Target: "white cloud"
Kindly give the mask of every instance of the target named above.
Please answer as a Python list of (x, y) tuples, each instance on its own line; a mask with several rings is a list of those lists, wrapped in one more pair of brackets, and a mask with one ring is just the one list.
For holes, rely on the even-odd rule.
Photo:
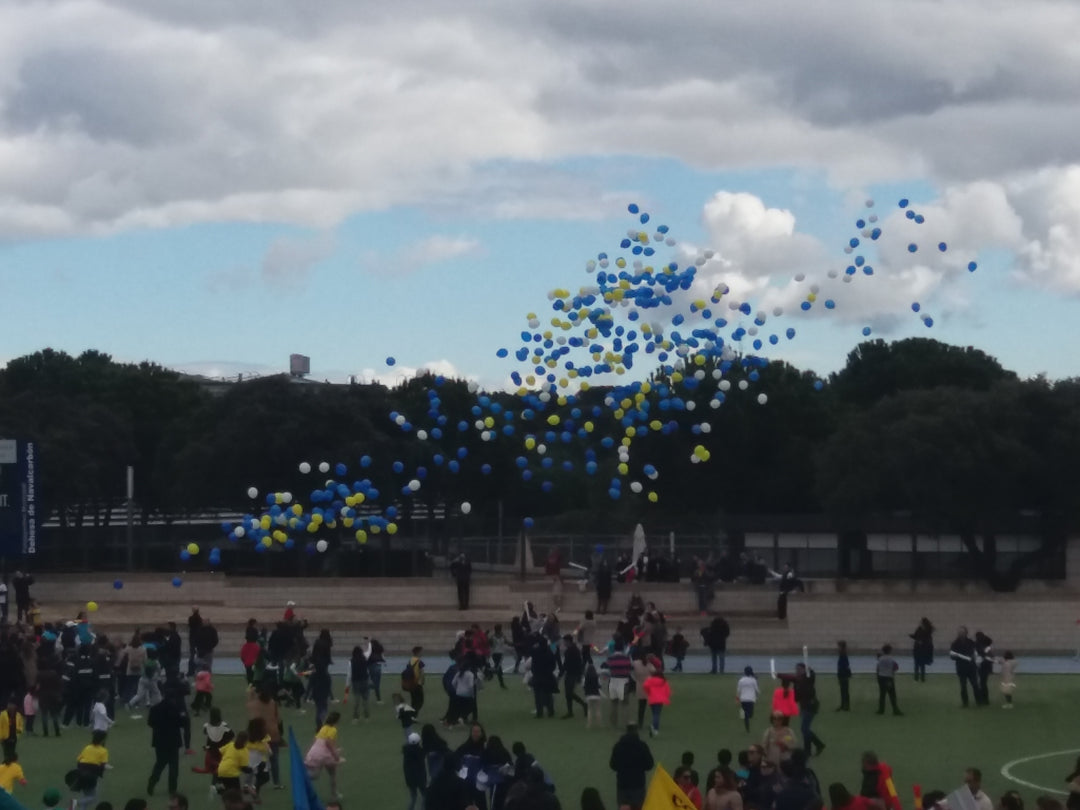
[(328, 231), (305, 237), (280, 237), (271, 242), (262, 259), (261, 266), (261, 273), (264, 280), (270, 283), (296, 285), (304, 282), (316, 265), (332, 256), (336, 248), (336, 241), (334, 235)]
[(407, 247), (399, 253), (398, 258), (401, 263), (409, 267), (421, 267), (440, 263), (463, 257), (476, 256), (482, 252), (481, 242), (477, 239), (464, 236), (431, 235)]
[[(577, 216), (605, 203), (605, 188), (582, 197), (569, 182), (521, 195), (500, 192), (519, 174), (533, 179), (558, 159), (630, 154), (674, 159), (707, 168), (814, 167), (843, 189), (875, 181), (925, 175), (947, 186), (1036, 174), (1048, 166), (1080, 163), (1077, 29), (1080, 6), (1047, 0), (987, 8), (975, 0), (881, 0), (872, 4), (762, 2), (726, 4), (673, 0), (660, 23), (652, 6), (603, 0), (572, 9), (534, 0), (496, 5), (476, 0), (447, 5), (417, 0), (379, 6), (328, 0), (308, 9), (243, 0), (227, 4), (106, 0), (60, 0), (0, 5), (0, 237), (24, 238), (214, 221), (281, 222), (328, 230), (352, 213), (409, 204), (488, 210), (500, 216)], [(1031, 267), (1065, 268), (1074, 246), (1066, 227), (1031, 249)]]

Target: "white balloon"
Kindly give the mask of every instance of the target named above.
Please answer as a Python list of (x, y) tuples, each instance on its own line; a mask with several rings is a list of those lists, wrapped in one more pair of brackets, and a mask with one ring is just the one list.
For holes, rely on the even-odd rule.
[[(400, 414), (395, 417), (395, 423), (399, 426), (404, 425), (406, 421), (406, 417)], [(320, 464), (320, 471), (326, 472), (322, 468)]]
[(636, 481), (630, 482), (630, 488), (632, 492), (636, 494), (641, 492), (643, 488), (641, 483)]
[(872, 199), (867, 199), (864, 205), (868, 208), (872, 208), (874, 205), (874, 200)]
[(248, 497), (253, 499), (258, 497), (258, 489), (254, 487), (250, 487), (247, 491)]
[(711, 433), (711, 424), (707, 422), (703, 422), (705, 423), (701, 423), (699, 427), (701, 432), (706, 434)]
[(417, 479), (413, 479), (408, 482), (408, 488), (413, 492), (418, 491), (421, 487), (421, 482)]
[(845, 274), (843, 277), (842, 281), (845, 283), (849, 283), (853, 280), (853, 276)]
[(320, 463), (318, 468), (319, 472), (324, 474), (328, 472), (330, 468), (329, 463), (324, 461)]
[(829, 279), (834, 279), (838, 276), (838, 272), (834, 269), (827, 271), (827, 275)]
[(878, 217), (875, 213), (874, 215), (870, 215), (868, 219), (870, 223), (875, 223), (878, 221)]
[(816, 294), (819, 292), (819, 285), (815, 284), (811, 284), (810, 289), (811, 293)]
[(474, 427), (479, 431), (484, 430), (485, 424), (483, 420), (479, 419), (474, 422)]
[(426, 430), (421, 429), (417, 431), (417, 438), (422, 441), (428, 439), (428, 434)]
[(696, 409), (696, 402), (693, 400), (688, 400), (685, 404), (685, 408), (688, 412)]
[(479, 383), (474, 380), (473, 381), (469, 381), (467, 385), (467, 389), (469, 393), (476, 393), (479, 389)]
[(713, 409), (718, 409), (722, 404), (721, 400), (715, 399), (710, 401), (710, 407)]
[(690, 458), (690, 462), (693, 464), (698, 464), (701, 460), (697, 455), (691, 454)]
[(783, 313), (783, 307), (779, 306), (773, 308), (773, 315), (777, 317), (781, 316)]
[(748, 335), (752, 336), (756, 336), (758, 333), (758, 328), (755, 326), (750, 326), (747, 330)]
[(291, 492), (283, 492), (282, 495), (282, 503), (288, 504), (292, 502), (293, 496)]
[(462, 514), (467, 515), (471, 512), (471, 504), (468, 502), (462, 502), (460, 506), (460, 511), (461, 509)]
[(706, 377), (706, 372), (702, 369), (697, 369), (694, 373), (694, 378), (698, 380), (702, 380)]
[(738, 383), (739, 390), (745, 390), (748, 388), (749, 384), (747, 380), (740, 380)]
[(311, 472), (311, 467), (310, 463), (306, 462), (302, 462), (299, 466), (299, 471), (303, 474), (307, 474)]
[(723, 373), (721, 369), (718, 368), (713, 370), (711, 375), (713, 379), (718, 380), (722, 379)]
[(805, 274), (803, 273), (798, 273), (794, 276), (794, 280), (797, 282), (802, 282), (805, 278)]
[(762, 405), (766, 404), (768, 400), (768, 396), (764, 393), (760, 393), (757, 397), (758, 404)]
[(327, 541), (323, 539), (319, 539), (316, 544), (316, 550), (320, 553), (326, 552), (328, 545)]
[(488, 430), (484, 430), (481, 434), (482, 441), (491, 441), (493, 437), (492, 432)]
[(729, 390), (731, 386), (731, 382), (728, 380), (721, 380), (718, 386), (719, 390), (723, 391), (725, 392)]
[(536, 452), (540, 455), (544, 455), (547, 451), (546, 445), (542, 444), (538, 444), (536, 447)]
[(243, 526), (239, 526), (235, 528), (234, 533), (239, 538), (245, 537), (246, 531)]

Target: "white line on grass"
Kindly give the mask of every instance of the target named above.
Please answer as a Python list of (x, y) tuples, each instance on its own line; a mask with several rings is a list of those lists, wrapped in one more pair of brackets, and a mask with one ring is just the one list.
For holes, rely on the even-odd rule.
[(1080, 749), (1069, 749), (1065, 750), (1031, 756), (1014, 760), (1005, 764), (1000, 771), (1001, 775), (1007, 779), (1025, 787), (1049, 793), (1060, 795), (1068, 795), (1068, 792), (1035, 784), (1016, 777), (1010, 772), (1014, 767), (1035, 761), (1070, 754), (1080, 753)]

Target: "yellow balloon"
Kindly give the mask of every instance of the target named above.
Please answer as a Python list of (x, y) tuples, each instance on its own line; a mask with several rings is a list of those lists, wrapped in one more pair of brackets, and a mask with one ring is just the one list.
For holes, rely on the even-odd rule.
[(358, 505), (362, 504), (366, 501), (366, 496), (362, 493), (357, 493), (354, 497), (355, 503)]
[(270, 537), (263, 537), (261, 543), (263, 546), (268, 548), (272, 546), (272, 542)]
[(697, 354), (694, 358), (694, 363), (698, 366), (702, 366), (705, 364), (706, 360), (705, 356), (701, 354)]
[(345, 517), (342, 522), (345, 528), (351, 528), (354, 523), (354, 519), (349, 517)]
[(283, 497), (281, 493), (275, 493), (274, 497), (275, 499), (275, 503), (279, 505), (283, 502)]
[(547, 421), (549, 425), (554, 426), (558, 425), (560, 421), (560, 416), (553, 414), (548, 417)]
[(86, 605), (86, 610), (89, 612), (96, 612), (98, 609), (98, 604), (93, 601), (89, 601)]
[(264, 530), (268, 530), (271, 525), (271, 520), (269, 516), (263, 516), (260, 520), (260, 527)]
[(307, 525), (307, 532), (313, 534), (317, 532), (319, 527), (317, 523), (312, 522)]
[[(583, 427), (586, 432), (589, 433), (593, 432), (594, 428), (594, 424), (590, 421), (584, 423)], [(583, 391), (584, 389), (584, 382), (583, 384)]]
[(198, 544), (193, 542), (188, 544), (187, 549), (188, 553), (193, 556), (198, 554), (200, 550)]
[(628, 474), (628, 465), (625, 463), (620, 463), (617, 468), (619, 473), (624, 476)]
[(291, 508), (294, 516), (299, 517), (303, 514), (303, 510), (302, 506), (298, 504), (294, 504)]
[(355, 534), (356, 540), (361, 544), (365, 544), (367, 541), (367, 533), (362, 529), (358, 529)]
[(387, 533), (390, 535), (394, 535), (398, 532), (398, 527), (396, 523), (389, 523), (386, 528)]
[(379, 534), (380, 532), (380, 527), (377, 525), (372, 525), (370, 528), (370, 533), (373, 534)]
[(658, 500), (658, 494), (654, 491), (650, 491), (647, 496), (648, 500), (653, 503), (656, 503)]
[(524, 445), (527, 450), (532, 450), (535, 448), (536, 444), (535, 438), (530, 436), (525, 439)]

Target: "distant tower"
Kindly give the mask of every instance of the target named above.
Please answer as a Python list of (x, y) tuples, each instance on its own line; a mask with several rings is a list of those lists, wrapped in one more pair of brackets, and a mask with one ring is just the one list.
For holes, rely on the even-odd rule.
[(310, 357), (298, 354), (290, 354), (290, 376), (298, 378), (303, 378), (310, 373)]

